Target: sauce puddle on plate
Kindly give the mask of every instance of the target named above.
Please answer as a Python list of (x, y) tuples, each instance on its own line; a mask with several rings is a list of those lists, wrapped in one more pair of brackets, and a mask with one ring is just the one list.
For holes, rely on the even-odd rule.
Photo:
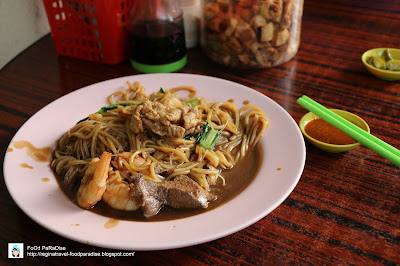
[(112, 218), (111, 218), (104, 224), (104, 228), (109, 229), (116, 227), (119, 223), (119, 220)]
[(30, 142), (22, 140), (23, 141), (13, 141), (13, 146), (17, 149), (21, 149), (26, 148), (27, 150), (26, 151), (28, 155), (29, 156), (36, 161), (41, 162), (49, 162), (51, 157), (52, 149), (53, 148), (49, 147), (38, 148), (31, 144)]
[(23, 168), (33, 169), (34, 167), (29, 165), (25, 163), (21, 163), (20, 166)]

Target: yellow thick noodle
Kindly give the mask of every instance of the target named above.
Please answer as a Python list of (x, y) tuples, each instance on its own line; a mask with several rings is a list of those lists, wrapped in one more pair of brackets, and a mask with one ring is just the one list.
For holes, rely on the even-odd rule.
[[(79, 123), (74, 126), (61, 138), (55, 151), (51, 165), (54, 170), (59, 176), (63, 177), (66, 184), (71, 184), (79, 182), (92, 158), (97, 157), (105, 151), (109, 152), (120, 161), (114, 163), (119, 169), (134, 174), (140, 173), (148, 179), (156, 181), (170, 180), (179, 175), (187, 175), (207, 190), (220, 179), (225, 183), (220, 171), (231, 168), (245, 155), (247, 151), (258, 142), (269, 124), (268, 118), (260, 108), (252, 105), (246, 105), (238, 109), (232, 102), (211, 102), (206, 99), (197, 97), (200, 104), (196, 107), (200, 112), (202, 120), (207, 122), (214, 130), (221, 131), (221, 135), (212, 149), (206, 150), (197, 144), (195, 137), (189, 139), (160, 137), (153, 134), (133, 133), (130, 127), (131, 118), (136, 106), (147, 100), (155, 102), (163, 100), (166, 96), (182, 91), (188, 91), (188, 98), (196, 97), (196, 89), (189, 86), (183, 86), (164, 90), (164, 94), (160, 93), (154, 93), (149, 96), (145, 94), (145, 88), (138, 82), (127, 83), (128, 89), (112, 93), (108, 98), (109, 104), (126, 104), (100, 114), (98, 113), (90, 114), (87, 120)], [(136, 159), (140, 157), (143, 162), (138, 166)], [(122, 154), (127, 151), (131, 156), (125, 158)]]

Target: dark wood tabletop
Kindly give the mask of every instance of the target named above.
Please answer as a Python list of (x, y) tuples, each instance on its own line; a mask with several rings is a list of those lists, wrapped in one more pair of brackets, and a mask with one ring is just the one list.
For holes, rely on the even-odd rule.
[[(36, 263), (77, 262), (88, 264), (98, 263), (171, 264), (194, 265), (217, 264), (305, 264), (400, 265), (400, 168), (363, 145), (344, 153), (335, 154), (322, 151), (306, 142), (307, 158), (300, 181), (286, 200), (268, 215), (252, 225), (236, 233), (210, 242), (184, 248), (159, 251), (137, 251), (133, 257), (128, 259), (121, 257), (112, 258), (104, 257), (89, 258), (31, 257), (18, 261), (28, 264)], [(377, 79), (366, 70), (361, 61), (361, 54), (368, 49), (380, 47), (400, 47), (400, 5), (399, 1), (385, 0), (378, 1), (308, 0), (304, 4), (300, 47), (294, 58), (284, 64), (268, 69), (240, 71), (227, 69), (210, 61), (198, 47), (188, 51), (188, 64), (178, 72), (213, 76), (243, 84), (264, 94), (278, 103), (298, 122), (307, 111), (296, 103), (297, 98), (305, 94), (329, 108), (338, 108), (357, 114), (368, 123), (374, 135), (400, 149), (400, 83)], [(116, 65), (103, 64), (57, 55), (51, 35), (47, 35), (20, 54), (0, 71), (0, 156), (1, 170), (7, 148), (14, 135), (27, 120), (43, 107), (64, 95), (88, 85), (113, 78), (137, 74), (126, 61)], [(7, 257), (7, 243), (22, 243), (26, 245), (53, 246), (62, 246), (73, 252), (115, 252), (115, 250), (101, 248), (76, 242), (50, 232), (33, 221), (16, 205), (7, 190), (2, 172), (0, 180), (0, 242), (1, 256), (7, 264), (12, 262)]]

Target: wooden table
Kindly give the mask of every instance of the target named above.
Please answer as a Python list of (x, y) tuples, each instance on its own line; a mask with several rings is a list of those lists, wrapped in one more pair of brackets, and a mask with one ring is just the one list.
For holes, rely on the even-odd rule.
[[(392, 265), (400, 264), (400, 168), (362, 145), (346, 153), (332, 154), (321, 151), (306, 142), (307, 159), (301, 179), (289, 197), (271, 213), (251, 226), (221, 239), (195, 246), (165, 251), (136, 252), (134, 257), (129, 259), (130, 263), (217, 264), (349, 264), (367, 265), (382, 264)], [(268, 96), (283, 106), (297, 122), (307, 111), (295, 102), (304, 93), (328, 107), (343, 109), (359, 115), (367, 121), (373, 134), (400, 149), (400, 83), (380, 80), (369, 74), (360, 61), (363, 52), (371, 48), (382, 47), (400, 47), (400, 5), (398, 1), (385, 0), (379, 1), (305, 0), (300, 49), (291, 61), (274, 68), (255, 71), (229, 71), (209, 61), (198, 47), (189, 51), (188, 65), (179, 72), (210, 75), (244, 84)], [(99, 64), (57, 55), (50, 34), (27, 49), (0, 71), (0, 161), (2, 165), (8, 144), (21, 125), (40, 109), (54, 100), (70, 92), (90, 84), (118, 77), (136, 74), (127, 62), (114, 66)], [(75, 242), (54, 234), (38, 225), (19, 209), (7, 191), (2, 173), (0, 196), (1, 203), (0, 236), (2, 258), (6, 258), (7, 243), (22, 242), (26, 245), (64, 246), (71, 252), (91, 252), (114, 251)], [(27, 258), (21, 262), (32, 263), (64, 261), (74, 263), (82, 260), (76, 257), (58, 258)], [(98, 257), (84, 260), (87, 264), (123, 261), (123, 257), (114, 258)]]

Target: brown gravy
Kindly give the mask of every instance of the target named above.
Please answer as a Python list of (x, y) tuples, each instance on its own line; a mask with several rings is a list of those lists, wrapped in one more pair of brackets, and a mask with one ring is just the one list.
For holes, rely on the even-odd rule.
[[(209, 204), (208, 208), (194, 209), (177, 209), (166, 206), (163, 207), (158, 214), (150, 218), (145, 218), (142, 214), (140, 210), (131, 212), (117, 210), (113, 209), (103, 202), (99, 202), (92, 208), (89, 211), (111, 218), (109, 222), (113, 221), (116, 219), (120, 220), (143, 221), (161, 221), (178, 219), (195, 215), (214, 209), (226, 203), (232, 199), (245, 189), (253, 180), (259, 171), (263, 157), (263, 153), (261, 145), (259, 144), (251, 150), (248, 151), (246, 157), (240, 161), (231, 169), (223, 171), (222, 175), (225, 179), (227, 185), (223, 186), (221, 182), (214, 186), (211, 186), (210, 192), (217, 195), (217, 199)], [(75, 204), (76, 202), (75, 195), (72, 195), (63, 189)], [(110, 224), (104, 227), (109, 228)]]
[(22, 163), (19, 165), (23, 168), (33, 169), (34, 167), (26, 163)]
[(13, 141), (13, 146), (17, 149), (21, 149), (26, 148), (27, 150), (26, 151), (28, 155), (29, 156), (36, 161), (41, 162), (49, 162), (51, 158), (52, 149), (53, 148), (49, 147), (38, 148), (31, 144), (30, 142), (22, 140), (23, 141)]
[(106, 229), (110, 229), (113, 228), (117, 226), (119, 222), (119, 220), (112, 218), (111, 218), (104, 224), (104, 228)]

